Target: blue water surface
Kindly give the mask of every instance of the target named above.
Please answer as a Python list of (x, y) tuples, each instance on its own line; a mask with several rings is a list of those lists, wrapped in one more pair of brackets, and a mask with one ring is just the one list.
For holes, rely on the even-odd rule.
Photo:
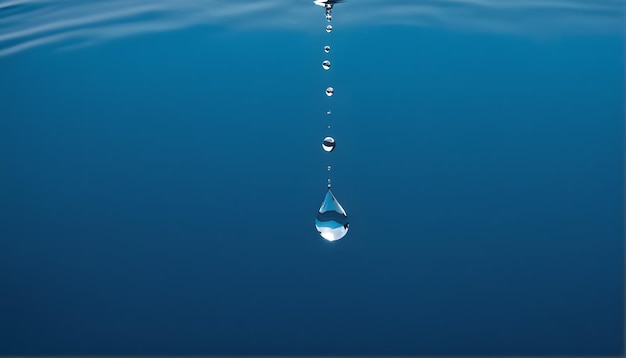
[[(427, 1), (348, 1), (333, 8), (333, 33), (325, 33), (324, 9), (309, 2), (246, 1), (233, 5), (212, 1), (25, 1), (0, 1), (0, 355), (622, 355), (624, 343), (624, 39), (621, 2), (563, 0), (506, 6), (490, 0), (481, 5), (461, 0), (438, 5)], [(350, 216), (348, 236), (336, 242), (323, 241), (313, 223), (326, 191), (329, 163), (335, 195)], [(322, 151), (321, 140), (331, 133), (338, 143), (332, 154)], [(325, 44), (332, 44), (330, 72), (320, 68)], [(331, 130), (326, 129), (328, 108), (333, 110)], [(330, 84), (336, 89), (331, 99), (323, 93)]]

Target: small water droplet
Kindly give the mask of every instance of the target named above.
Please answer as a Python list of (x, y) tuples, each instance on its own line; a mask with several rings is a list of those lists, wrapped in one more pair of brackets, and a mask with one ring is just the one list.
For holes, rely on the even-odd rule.
[(345, 211), (333, 194), (330, 189), (330, 179), (329, 182), (329, 187), (318, 213), (315, 222), (316, 228), (321, 237), (329, 241), (335, 241), (341, 239), (347, 234), (349, 225), (348, 221), (348, 217)]
[(331, 165), (327, 166), (327, 170), (330, 171), (331, 170), (331, 166), (329, 166)]
[(324, 46), (324, 51), (325, 53), (329, 53), (330, 51), (330, 46), (326, 45), (328, 46)]
[(328, 33), (332, 32), (333, 26), (332, 28), (332, 24), (331, 26), (330, 24), (326, 26), (326, 32), (328, 32)]
[(330, 97), (331, 95), (332, 97), (334, 93), (334, 89), (332, 87), (328, 87), (326, 90), (326, 95)]
[(322, 148), (327, 152), (332, 152), (335, 148), (336, 144), (334, 138), (330, 137), (325, 137), (322, 144)]
[(331, 65), (330, 61), (329, 60), (325, 60), (322, 62), (322, 66), (324, 70), (329, 70)]
[(326, 19), (329, 23), (332, 19), (332, 15), (330, 14), (326, 14)]
[(332, 111), (331, 113), (331, 110), (329, 110), (325, 113), (328, 115), (331, 115)]

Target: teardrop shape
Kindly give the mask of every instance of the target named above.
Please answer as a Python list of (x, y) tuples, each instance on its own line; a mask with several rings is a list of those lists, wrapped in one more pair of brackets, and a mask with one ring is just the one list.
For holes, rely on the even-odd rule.
[(329, 188), (322, 203), (315, 221), (316, 228), (321, 237), (329, 241), (335, 241), (344, 237), (347, 233), (349, 225), (347, 214), (341, 205), (337, 200)]

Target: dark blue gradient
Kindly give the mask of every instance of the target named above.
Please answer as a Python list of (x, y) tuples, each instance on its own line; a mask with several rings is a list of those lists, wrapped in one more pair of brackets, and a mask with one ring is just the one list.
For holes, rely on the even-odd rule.
[[(318, 10), (320, 34), (285, 30), (229, 30), (215, 25), (128, 38), (70, 51), (57, 51), (44, 46), (0, 59), (0, 355), (365, 355), (622, 355), (624, 342), (624, 34), (532, 36), (440, 28), (362, 25), (342, 28), (340, 5), (333, 13), (331, 85), (321, 67), (325, 38), (322, 8)], [(333, 156), (333, 191), (351, 218), (346, 238), (329, 244), (318, 236), (313, 222), (326, 191), (327, 157)], [(332, 104), (336, 150), (330, 154), (322, 151), (328, 84), (335, 88)]]

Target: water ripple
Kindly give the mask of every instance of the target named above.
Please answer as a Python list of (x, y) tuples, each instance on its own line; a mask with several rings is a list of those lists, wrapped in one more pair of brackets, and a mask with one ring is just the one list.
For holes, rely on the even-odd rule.
[[(313, 6), (312, 1), (274, 0), (239, 0), (235, 3), (213, 0), (0, 0), (0, 57), (10, 55), (39, 46), (51, 44), (73, 47), (96, 43), (110, 39), (145, 33), (173, 30), (202, 25), (212, 25), (248, 29), (277, 27), (305, 31), (314, 31), (320, 20), (320, 10)], [(367, 0), (353, 0), (338, 5), (337, 14), (341, 13), (341, 22), (345, 25), (363, 25), (398, 24), (412, 26), (442, 26), (487, 31), (545, 34), (552, 33), (620, 32), (623, 27), (623, 5), (621, 0)]]

